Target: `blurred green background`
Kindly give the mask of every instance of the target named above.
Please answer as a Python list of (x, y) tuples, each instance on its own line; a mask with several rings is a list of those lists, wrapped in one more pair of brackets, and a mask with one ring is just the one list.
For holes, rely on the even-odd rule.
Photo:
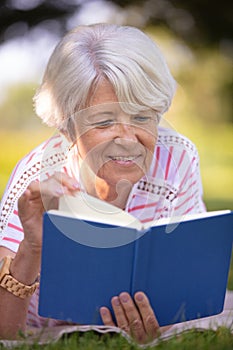
[[(159, 45), (178, 84), (177, 92), (170, 110), (164, 117), (174, 129), (190, 138), (196, 145), (199, 151), (205, 202), (208, 210), (233, 208), (233, 128), (232, 95), (233, 82), (232, 57), (233, 47), (232, 40), (233, 30), (232, 19), (233, 1), (222, 0), (221, 6), (212, 4), (207, 0), (190, 1), (182, 0), (99, 0), (75, 1), (71, 0), (55, 2), (48, 0), (39, 1), (18, 0), (12, 1), (2, 0), (0, 8), (0, 66), (3, 53), (1, 49), (4, 45), (19, 42), (20, 50), (31, 51), (33, 64), (40, 57), (48, 57), (49, 48), (36, 51), (35, 46), (52, 35), (56, 42), (65, 31), (78, 24), (87, 24), (97, 22), (110, 22), (139, 27), (149, 34)], [(2, 87), (0, 81), (0, 138), (1, 142), (0, 163), (0, 200), (10, 174), (18, 160), (49, 136), (53, 135), (54, 131), (42, 125), (33, 112), (32, 99), (44, 69), (43, 65), (40, 72), (40, 76), (35, 79), (28, 79), (28, 74), (20, 83)], [(11, 53), (4, 59), (10, 63), (7, 69), (9, 76), (19, 58)], [(28, 63), (28, 71), (33, 69)], [(27, 39), (28, 46), (24, 46)]]

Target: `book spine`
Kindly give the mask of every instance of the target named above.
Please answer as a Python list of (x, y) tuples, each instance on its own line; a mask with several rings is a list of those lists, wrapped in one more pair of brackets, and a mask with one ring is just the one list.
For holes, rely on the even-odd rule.
[[(151, 229), (147, 229), (147, 230), (137, 232), (137, 237), (135, 241), (134, 250), (134, 255), (132, 273), (131, 278), (130, 289), (130, 293), (132, 297), (133, 297), (136, 292), (140, 290), (141, 291), (143, 291), (146, 286), (147, 274), (147, 269), (149, 268), (150, 252), (150, 247), (145, 246), (145, 241), (142, 237), (147, 234), (150, 230)], [(142, 245), (142, 241), (143, 239), (143, 243)]]

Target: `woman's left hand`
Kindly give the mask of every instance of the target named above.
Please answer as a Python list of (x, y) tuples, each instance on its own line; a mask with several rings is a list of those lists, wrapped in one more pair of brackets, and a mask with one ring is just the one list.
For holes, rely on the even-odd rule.
[(116, 321), (116, 325), (113, 321), (112, 316), (110, 310), (106, 307), (101, 307), (100, 312), (104, 325), (109, 326), (117, 326), (132, 336), (135, 341), (142, 344), (148, 343), (157, 337), (161, 334), (161, 329), (156, 318), (152, 308), (146, 295), (142, 292), (137, 292), (134, 296), (134, 301), (131, 297), (127, 292), (123, 292), (118, 296), (114, 296), (111, 301)]

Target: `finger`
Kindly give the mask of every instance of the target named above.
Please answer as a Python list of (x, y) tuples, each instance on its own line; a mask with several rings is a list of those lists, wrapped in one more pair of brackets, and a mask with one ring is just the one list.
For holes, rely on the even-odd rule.
[(100, 313), (102, 320), (104, 324), (104, 325), (109, 326), (115, 326), (115, 322), (114, 324), (110, 310), (106, 307), (101, 307), (100, 309)]
[(29, 200), (31, 193), (29, 189), (27, 188), (20, 197), (19, 196), (18, 202), (22, 203), (22, 205)]
[(41, 183), (37, 181), (35, 181), (31, 182), (23, 194), (19, 199), (18, 204), (21, 210), (22, 208), (21, 213), (24, 207), (28, 208), (35, 209), (39, 212), (43, 213), (45, 210), (54, 209), (58, 209), (58, 199), (60, 195), (56, 193), (56, 184), (52, 183), (56, 180), (50, 181), (47, 180)]
[[(78, 191), (80, 190), (80, 187), (76, 180), (67, 175), (67, 174), (59, 172), (55, 172), (53, 176), (49, 179), (47, 180), (49, 184), (50, 189), (54, 196), (59, 197), (63, 195), (73, 195)], [(46, 182), (42, 182), (41, 185), (47, 187), (47, 186)], [(42, 191), (43, 193), (43, 189), (42, 187)]]
[(46, 180), (41, 182), (37, 181), (32, 181), (27, 188), (27, 189), (24, 193), (28, 198), (30, 200), (34, 200), (40, 197), (58, 197), (59, 195), (57, 191), (55, 191), (59, 188), (58, 185), (59, 185), (57, 181), (53, 178), (50, 178)]
[(30, 194), (30, 190), (26, 189), (23, 194), (19, 197), (18, 202), (18, 207), (19, 217), (21, 217), (21, 216), (24, 211), (28, 206)]
[(130, 330), (129, 323), (126, 316), (123, 308), (119, 299), (120, 298), (116, 296), (111, 299), (111, 302), (115, 316), (117, 324), (117, 326), (123, 330), (127, 333), (130, 334)]
[(44, 210), (53, 209), (57, 209), (58, 207), (58, 199), (62, 194), (57, 193), (57, 181), (53, 179), (49, 179), (40, 183), (41, 182), (35, 181), (31, 182), (28, 187), (24, 194), (28, 202), (28, 205), (32, 204), (33, 207), (37, 207), (38, 210), (38, 206), (40, 202), (41, 204), (41, 211), (43, 212)]
[(137, 342), (141, 343), (145, 342), (146, 338), (146, 334), (141, 317), (134, 302), (129, 294), (125, 292), (124, 292), (119, 295), (119, 296), (121, 304), (124, 310), (126, 316), (128, 320), (131, 333), (131, 334), (137, 341)]
[(142, 292), (138, 292), (134, 294), (134, 299), (138, 307), (142, 320), (145, 330), (149, 338), (153, 339), (157, 336), (159, 335), (159, 328), (160, 330), (159, 324), (156, 318), (152, 308), (150, 304), (149, 300), (146, 295)]
[(31, 201), (35, 199), (38, 203), (38, 200), (41, 204), (41, 198), (39, 190), (38, 192), (36, 192), (32, 193), (29, 187), (28, 185), (28, 187), (24, 192), (19, 198), (18, 200), (18, 204), (19, 212), (21, 208), (22, 209), (26, 208), (27, 209), (30, 205)]
[(22, 194), (18, 200), (18, 214), (24, 230), (25, 235), (27, 231), (32, 232), (32, 222), (35, 222), (37, 234), (37, 236), (40, 234), (42, 221), (42, 217), (44, 210), (43, 204), (40, 196), (36, 197), (33, 201), (32, 199), (32, 195), (30, 189), (26, 189), (24, 193)]
[(25, 195), (27, 199), (32, 199), (38, 196), (40, 196), (40, 185), (39, 181), (32, 181), (28, 186), (24, 193), (24, 197)]
[(31, 182), (31, 183), (28, 187), (30, 190), (33, 196), (37, 196), (40, 191), (41, 196), (42, 195), (52, 195), (58, 197), (59, 197), (65, 194), (72, 194), (77, 191), (80, 190), (80, 187), (76, 180), (67, 175), (67, 174), (59, 172), (55, 172), (51, 177), (46, 180), (40, 182), (36, 181)]
[(80, 190), (80, 187), (78, 183), (75, 179), (64, 173), (59, 172), (55, 172), (53, 176), (55, 180), (59, 183), (61, 183), (65, 188), (66, 186), (67, 190), (74, 191)]

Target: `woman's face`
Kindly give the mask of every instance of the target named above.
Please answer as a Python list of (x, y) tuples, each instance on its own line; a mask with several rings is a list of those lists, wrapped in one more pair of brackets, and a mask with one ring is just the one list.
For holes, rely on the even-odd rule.
[(89, 165), (94, 173), (99, 177), (107, 182), (111, 186), (116, 186), (119, 181), (124, 180), (134, 184), (147, 172), (150, 166), (157, 137), (156, 116), (150, 111), (138, 114), (128, 114), (123, 111), (114, 91), (111, 84), (105, 80), (99, 84), (97, 89), (92, 97), (90, 107), (86, 110), (78, 114), (76, 118), (77, 136), (77, 145), (79, 154), (84, 162)]

